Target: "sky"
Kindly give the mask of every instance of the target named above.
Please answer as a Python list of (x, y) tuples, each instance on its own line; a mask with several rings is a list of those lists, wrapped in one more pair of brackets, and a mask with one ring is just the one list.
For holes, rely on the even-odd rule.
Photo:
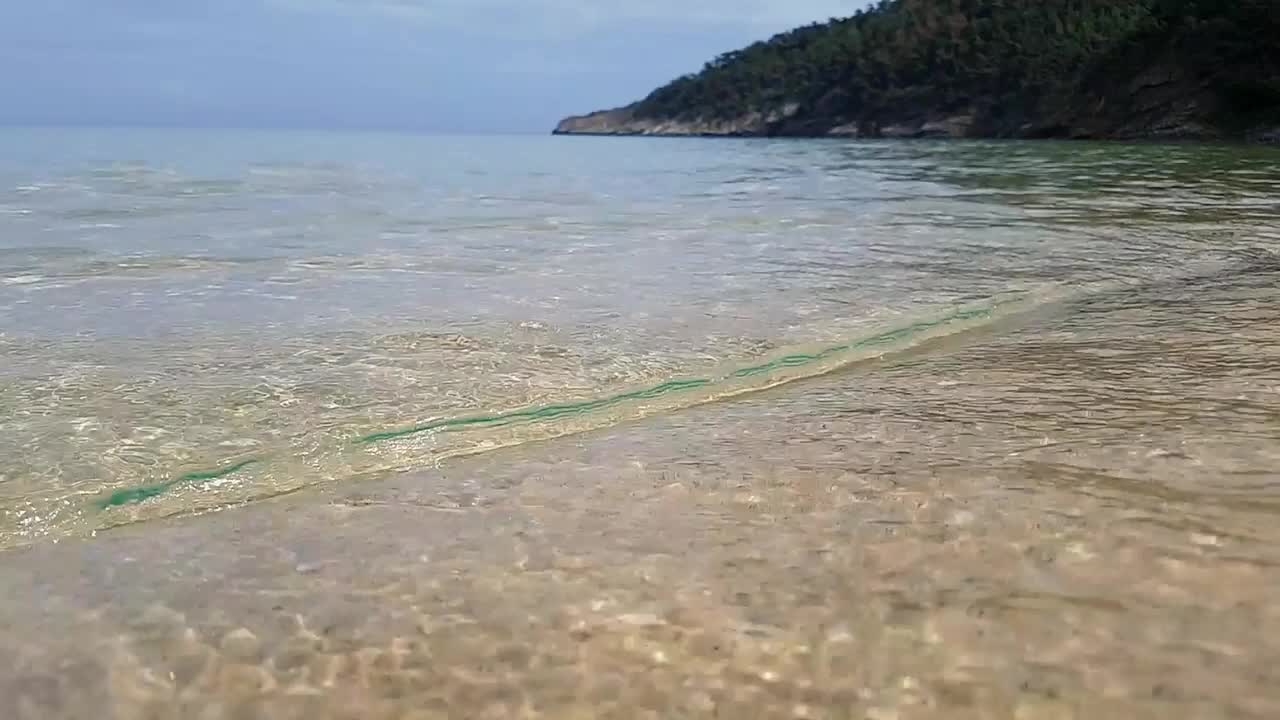
[(850, 14), (865, 3), (858, 0), (563, 0), (0, 0), (0, 124), (132, 125), (396, 129), (449, 132), (544, 132), (566, 115), (625, 104), (719, 54), (802, 24)]

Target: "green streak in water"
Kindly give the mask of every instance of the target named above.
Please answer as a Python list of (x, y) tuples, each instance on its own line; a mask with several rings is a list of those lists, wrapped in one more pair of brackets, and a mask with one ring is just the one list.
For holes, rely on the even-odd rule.
[[(813, 364), (846, 352), (892, 344), (954, 322), (989, 317), (996, 308), (1013, 300), (995, 300), (989, 307), (959, 310), (932, 320), (919, 321), (848, 344), (832, 346), (812, 353), (790, 354), (759, 365), (739, 369), (725, 378), (715, 379), (700, 378), (669, 381), (647, 388), (593, 400), (556, 404), (498, 414), (437, 420), (410, 428), (375, 433), (356, 438), (356, 444), (367, 445), (404, 438), (437, 430), (447, 431), (481, 427), (501, 427), (522, 422), (540, 422), (597, 411), (632, 401), (650, 399), (712, 386), (726, 379), (741, 379), (780, 370)], [(188, 473), (166, 482), (116, 491), (96, 504), (101, 509), (140, 503), (181, 486), (204, 483), (231, 475), (258, 461), (252, 459), (214, 470)]]
[(650, 399), (673, 393), (709, 386), (714, 382), (708, 379), (689, 379), (668, 382), (649, 388), (590, 401), (550, 405), (531, 409), (493, 415), (439, 420), (411, 428), (370, 434), (356, 439), (357, 444), (370, 444), (407, 437), (439, 429), (461, 429), (474, 426), (499, 427), (522, 421), (542, 421), (599, 410), (633, 400)]
[(851, 344), (834, 346), (809, 354), (795, 354), (782, 357), (760, 365), (744, 368), (734, 372), (731, 377), (740, 378), (748, 377), (781, 369), (806, 365), (823, 360), (844, 352), (894, 343), (933, 329), (958, 321), (989, 317), (995, 308), (1002, 303), (998, 302), (989, 308), (960, 310), (933, 320), (921, 321), (872, 336)]
[(187, 473), (176, 478), (162, 483), (119, 490), (96, 503), (99, 509), (103, 509), (139, 503), (151, 498), (161, 495), (179, 486), (199, 484), (223, 478), (239, 471), (250, 465), (254, 464), (257, 460), (246, 460), (236, 464), (213, 470)]
[[(479, 426), (488, 427), (500, 427), (519, 422), (532, 422), (556, 419), (564, 416), (582, 414), (614, 406), (628, 401), (653, 398), (715, 385), (720, 381), (709, 379), (689, 379), (668, 382), (649, 388), (595, 400), (564, 404), (558, 404), (500, 414), (438, 420), (410, 428), (374, 433), (357, 438), (356, 443), (364, 445), (400, 439), (436, 430), (456, 430)], [(989, 317), (995, 308), (1009, 301), (994, 301), (991, 307), (959, 310), (935, 319), (916, 322), (853, 343), (834, 346), (809, 354), (790, 354), (760, 365), (744, 368), (733, 372), (728, 378), (740, 379), (771, 372), (781, 369), (798, 367), (822, 361), (845, 352), (894, 343), (954, 322)]]

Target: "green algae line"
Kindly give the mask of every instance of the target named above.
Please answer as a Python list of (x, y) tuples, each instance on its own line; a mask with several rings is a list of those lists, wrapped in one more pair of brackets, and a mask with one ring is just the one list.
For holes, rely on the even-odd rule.
[[(357, 445), (368, 445), (405, 438), (438, 430), (446, 431), (482, 427), (500, 427), (523, 422), (537, 422), (584, 414), (639, 400), (645, 400), (728, 384), (733, 380), (752, 377), (786, 369), (808, 366), (835, 358), (842, 354), (893, 344), (919, 336), (929, 331), (962, 321), (990, 318), (996, 309), (1022, 298), (995, 300), (987, 307), (960, 309), (935, 319), (919, 321), (883, 332), (855, 342), (827, 347), (812, 353), (792, 353), (762, 364), (739, 369), (713, 378), (700, 378), (670, 381), (647, 388), (602, 398), (572, 403), (562, 403), (503, 413), (437, 420), (413, 427), (367, 434), (356, 439)], [(765, 388), (761, 387), (736, 388), (725, 395), (735, 395)], [(799, 378), (786, 378), (783, 382)], [(778, 382), (765, 387), (775, 387)]]
[(713, 381), (709, 379), (688, 379), (666, 382), (653, 387), (594, 400), (550, 405), (524, 410), (485, 416), (478, 416), (439, 420), (411, 428), (374, 433), (357, 438), (356, 443), (363, 445), (404, 438), (436, 430), (462, 429), (470, 427), (501, 427), (519, 422), (545, 421), (571, 415), (578, 415), (615, 406), (633, 400), (653, 399), (679, 392), (712, 386)]
[[(693, 400), (692, 404), (756, 392), (801, 379), (829, 372), (868, 356), (861, 355), (845, 358), (840, 356), (890, 346), (920, 337), (931, 331), (961, 322), (991, 318), (1000, 307), (1024, 300), (1026, 296), (1020, 293), (1003, 299), (994, 299), (984, 306), (958, 309), (936, 318), (909, 323), (850, 343), (830, 346), (808, 353), (792, 352), (764, 363), (717, 374), (711, 377), (671, 380), (649, 387), (590, 400), (552, 404), (500, 413), (441, 419), (406, 428), (381, 431), (357, 437), (354, 446), (369, 446), (438, 431), (443, 432), (505, 427), (518, 424), (547, 422), (592, 413), (639, 402), (701, 391), (712, 391)], [(165, 482), (117, 490), (94, 504), (101, 510), (141, 503), (183, 487), (196, 486), (233, 475), (266, 459), (254, 458), (210, 470), (187, 473)], [(783, 371), (808, 368), (813, 372), (781, 375), (763, 383), (743, 385), (740, 381)], [(445, 452), (442, 456), (448, 457), (454, 454)]]
[(103, 509), (139, 503), (166, 493), (180, 486), (199, 485), (232, 475), (260, 461), (253, 459), (248, 459), (235, 464), (212, 470), (191, 472), (165, 482), (149, 485), (123, 489), (114, 492), (96, 503), (99, 509)]

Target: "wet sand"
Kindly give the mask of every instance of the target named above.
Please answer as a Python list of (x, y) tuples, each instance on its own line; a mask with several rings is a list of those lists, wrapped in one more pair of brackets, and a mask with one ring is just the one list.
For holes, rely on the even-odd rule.
[(819, 378), (741, 399), (452, 462), (437, 469), (295, 495), (213, 514), (146, 523), (0, 554), (0, 716), (7, 718), (876, 718), (1271, 718), (1280, 716), (1280, 506), (1274, 304), (1260, 303), (1272, 281), (1264, 275), (1251, 285), (1195, 289), (1197, 305), (1113, 298), (1081, 307), (1060, 323)]

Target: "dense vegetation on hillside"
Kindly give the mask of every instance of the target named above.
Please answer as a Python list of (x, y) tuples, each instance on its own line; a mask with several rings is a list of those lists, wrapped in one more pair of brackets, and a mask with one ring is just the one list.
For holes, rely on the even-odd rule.
[(1252, 120), (1280, 120), (1280, 0), (885, 0), (849, 18), (802, 27), (716, 58), (697, 74), (685, 76), (653, 92), (632, 108), (637, 118), (722, 119), (798, 105), (797, 117), (867, 121), (898, 117), (908, 108), (927, 108), (931, 113), (976, 112), (997, 130), (1033, 119), (1049, 124), (1045, 117), (1122, 92), (1117, 83), (1156, 63), (1165, 63), (1180, 84), (1213, 92), (1214, 113)]

